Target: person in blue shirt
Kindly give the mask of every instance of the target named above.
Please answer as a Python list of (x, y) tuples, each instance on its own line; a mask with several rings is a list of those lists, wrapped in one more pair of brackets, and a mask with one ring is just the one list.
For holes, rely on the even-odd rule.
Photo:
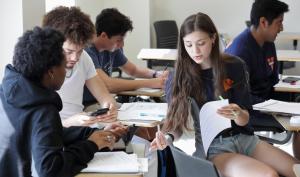
[[(135, 90), (143, 87), (148, 88), (162, 88), (164, 85), (164, 80), (168, 72), (157, 71), (147, 68), (137, 66), (129, 60), (124, 54), (123, 48), (124, 44), (124, 40), (127, 32), (133, 30), (132, 21), (127, 17), (114, 8), (108, 8), (103, 10), (96, 18), (95, 26), (96, 28), (96, 37), (91, 46), (87, 47), (85, 50), (89, 55), (92, 59), (96, 68), (97, 72), (100, 77), (105, 83), (108, 89), (112, 93), (117, 93), (121, 91)], [(146, 80), (129, 80), (118, 78), (111, 78), (113, 68), (119, 68), (123, 71), (130, 76), (137, 78), (149, 78)], [(87, 90), (85, 90), (84, 102), (89, 102), (93, 100), (93, 99)]]
[[(249, 114), (248, 110), (252, 109), (250, 98), (246, 67), (244, 62), (240, 59), (236, 57), (220, 53), (218, 32), (210, 17), (202, 13), (198, 13), (188, 17), (181, 26), (178, 47), (178, 57), (175, 66), (175, 70), (174, 74), (170, 74), (166, 86), (166, 92), (168, 96), (169, 107), (167, 117), (164, 123), (162, 132), (157, 132), (156, 137), (151, 144), (151, 150), (167, 148), (168, 142), (164, 134), (171, 133), (176, 140), (181, 137), (183, 133), (192, 128), (190, 124), (194, 121), (189, 114), (190, 111), (189, 96), (195, 99), (200, 108), (207, 102), (219, 99), (219, 95), (229, 99), (229, 104), (217, 110), (217, 113), (231, 121), (231, 128), (226, 129), (218, 134), (211, 143), (208, 150), (207, 158), (215, 164), (222, 176), (232, 177), (247, 176), (251, 177), (260, 176), (279, 176), (278, 174), (285, 176), (295, 176), (293, 169), (293, 165), (298, 162), (297, 160), (285, 152), (259, 139), (253, 132), (251, 125), (248, 124), (249, 120)], [(201, 142), (196, 139), (203, 139), (200, 134), (195, 134), (196, 142), (196, 148), (204, 148)]]
[(31, 165), (34, 160), (38, 177), (69, 177), (74, 176), (79, 173), (82, 169), (87, 167), (87, 163), (93, 158), (95, 152), (105, 147), (112, 147), (119, 136), (126, 132), (126, 128), (115, 124), (108, 125), (104, 130), (99, 130), (87, 127), (77, 127), (63, 128), (60, 117), (59, 112), (62, 108), (62, 100), (56, 91), (60, 89), (65, 80), (67, 63), (62, 46), (65, 41), (65, 37), (59, 32), (51, 28), (43, 28), (37, 27), (26, 32), (19, 39), (15, 47), (12, 64), (8, 64), (5, 69), (5, 74), (0, 87), (0, 119), (1, 123), (0, 128), (0, 177), (27, 177), (32, 176)]
[[(255, 0), (252, 6), (251, 13), (251, 26), (238, 35), (228, 47), (226, 48), (225, 53), (237, 56), (244, 60), (246, 62), (250, 78), (250, 84), (252, 104), (259, 103), (269, 99), (288, 100), (289, 95), (282, 93), (275, 92), (273, 87), (279, 80), (278, 64), (275, 45), (274, 42), (277, 36), (283, 29), (283, 25), (284, 13), (288, 12), (288, 6), (286, 3), (276, 0)], [(250, 124), (257, 125), (272, 126), (284, 129), (275, 119), (273, 116), (260, 113), (254, 110), (251, 114)], [(299, 133), (294, 133), (293, 140), (293, 148), (295, 157), (300, 159), (300, 138)]]

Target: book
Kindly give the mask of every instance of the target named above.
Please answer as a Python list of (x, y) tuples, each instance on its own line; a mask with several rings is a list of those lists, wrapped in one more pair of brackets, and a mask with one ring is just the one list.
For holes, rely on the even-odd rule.
[(92, 172), (113, 173), (138, 173), (139, 171), (140, 165), (136, 154), (128, 154), (122, 151), (119, 151), (115, 152), (99, 152), (95, 153), (94, 158), (88, 163), (88, 167), (82, 170), (81, 172)]

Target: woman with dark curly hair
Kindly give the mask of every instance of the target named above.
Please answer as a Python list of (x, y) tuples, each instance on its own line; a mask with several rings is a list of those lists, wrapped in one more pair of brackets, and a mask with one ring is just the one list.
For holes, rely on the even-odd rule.
[(112, 147), (117, 137), (125, 132), (125, 129), (119, 127), (110, 131), (101, 131), (86, 127), (63, 128), (60, 118), (59, 112), (62, 108), (62, 102), (59, 96), (56, 92), (62, 85), (64, 81), (66, 73), (66, 60), (64, 55), (62, 46), (65, 40), (64, 36), (59, 32), (50, 28), (42, 29), (37, 27), (32, 30), (25, 33), (19, 40), (15, 47), (13, 59), (13, 65), (10, 64), (6, 66), (4, 79), (0, 88), (1, 105), (0, 106), (0, 118), (1, 124), (0, 129), (0, 176), (31, 176), (31, 159), (33, 158), (37, 172), (39, 177), (65, 177), (74, 176), (87, 166), (87, 162), (91, 160), (95, 152), (104, 147)]

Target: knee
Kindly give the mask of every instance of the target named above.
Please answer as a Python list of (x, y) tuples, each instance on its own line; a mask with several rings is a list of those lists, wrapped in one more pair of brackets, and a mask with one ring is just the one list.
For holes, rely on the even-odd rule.
[(262, 176), (267, 177), (279, 177), (278, 173), (274, 170), (272, 169), (270, 169), (266, 171), (265, 172)]

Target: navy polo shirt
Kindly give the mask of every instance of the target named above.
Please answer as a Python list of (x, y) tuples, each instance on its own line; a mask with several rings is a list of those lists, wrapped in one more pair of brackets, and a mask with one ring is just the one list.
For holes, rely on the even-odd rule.
[(247, 66), (250, 77), (250, 85), (253, 104), (263, 101), (270, 98), (273, 92), (273, 86), (279, 81), (278, 74), (279, 74), (278, 69), (278, 64), (275, 46), (273, 42), (265, 42), (261, 48), (258, 44), (252, 35), (250, 30), (251, 29), (247, 28), (233, 40), (232, 44), (225, 50), (225, 54), (226, 53), (237, 56), (244, 60)]

